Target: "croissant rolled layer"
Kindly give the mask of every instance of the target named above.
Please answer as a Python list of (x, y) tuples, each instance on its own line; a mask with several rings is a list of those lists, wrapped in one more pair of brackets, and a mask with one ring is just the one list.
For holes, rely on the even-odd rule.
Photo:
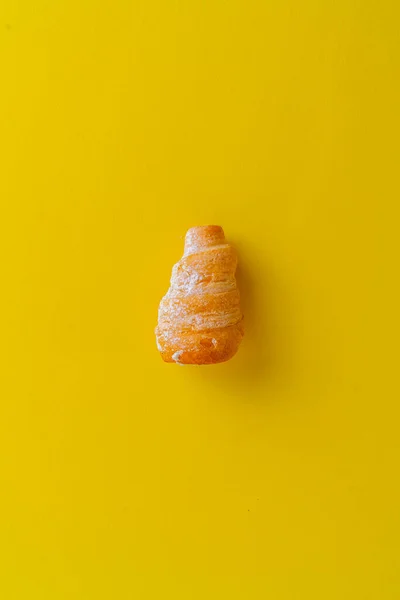
[(212, 364), (229, 360), (237, 351), (243, 335), (243, 318), (240, 306), (240, 299), (235, 276), (237, 257), (233, 247), (226, 242), (223, 230), (217, 225), (190, 228), (186, 235), (184, 256), (173, 268), (169, 290), (160, 303), (156, 334), (157, 346), (164, 361), (182, 364)]

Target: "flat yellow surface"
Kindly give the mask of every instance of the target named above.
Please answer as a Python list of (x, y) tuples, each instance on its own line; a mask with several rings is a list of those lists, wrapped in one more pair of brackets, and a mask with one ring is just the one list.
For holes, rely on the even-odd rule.
[[(1, 0), (0, 12), (1, 377), (0, 382), (0, 598), (6, 600), (238, 599), (243, 600), (397, 600), (400, 596), (399, 294), (398, 207), (399, 202), (400, 6), (397, 0), (275, 0), (95, 0)], [(181, 256), (186, 228), (198, 224), (221, 224), (241, 256), (239, 277), (246, 319), (246, 336), (239, 353), (229, 364), (195, 368), (163, 364), (157, 352), (153, 333), (159, 300), (167, 288), (172, 265)]]

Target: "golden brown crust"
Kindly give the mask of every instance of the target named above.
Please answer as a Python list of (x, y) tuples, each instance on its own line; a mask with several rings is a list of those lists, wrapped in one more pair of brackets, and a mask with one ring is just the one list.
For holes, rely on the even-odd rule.
[(156, 329), (157, 345), (164, 361), (182, 364), (212, 364), (229, 360), (236, 352), (243, 336), (243, 322), (235, 276), (237, 260), (235, 250), (226, 242), (222, 228), (218, 226), (192, 227), (185, 236), (185, 255), (173, 268), (170, 287), (167, 294), (160, 302), (158, 325)]

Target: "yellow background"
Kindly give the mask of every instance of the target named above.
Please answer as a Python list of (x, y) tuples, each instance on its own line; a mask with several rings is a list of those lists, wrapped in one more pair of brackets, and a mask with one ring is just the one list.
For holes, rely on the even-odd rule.
[[(3, 600), (176, 599), (398, 599), (400, 595), (399, 373), (398, 267), (400, 10), (397, 0), (284, 1), (240, 0), (92, 0), (2, 0), (0, 11), (1, 384), (0, 417), (0, 595)], [(221, 224), (240, 254), (239, 278), (246, 317), (246, 336), (238, 355), (228, 364), (193, 369), (162, 363), (153, 336), (158, 303), (167, 288), (172, 265), (180, 258), (185, 230), (195, 224)]]

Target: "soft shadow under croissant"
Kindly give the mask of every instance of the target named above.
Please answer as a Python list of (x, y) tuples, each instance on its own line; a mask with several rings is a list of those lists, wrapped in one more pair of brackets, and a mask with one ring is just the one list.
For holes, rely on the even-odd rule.
[(218, 226), (203, 226), (190, 228), (186, 234), (184, 256), (173, 268), (169, 290), (160, 303), (156, 334), (157, 346), (164, 361), (185, 364), (207, 365), (227, 361), (236, 353), (244, 333), (240, 299), (235, 276), (237, 261), (236, 253), (231, 245), (226, 242), (223, 230)]

